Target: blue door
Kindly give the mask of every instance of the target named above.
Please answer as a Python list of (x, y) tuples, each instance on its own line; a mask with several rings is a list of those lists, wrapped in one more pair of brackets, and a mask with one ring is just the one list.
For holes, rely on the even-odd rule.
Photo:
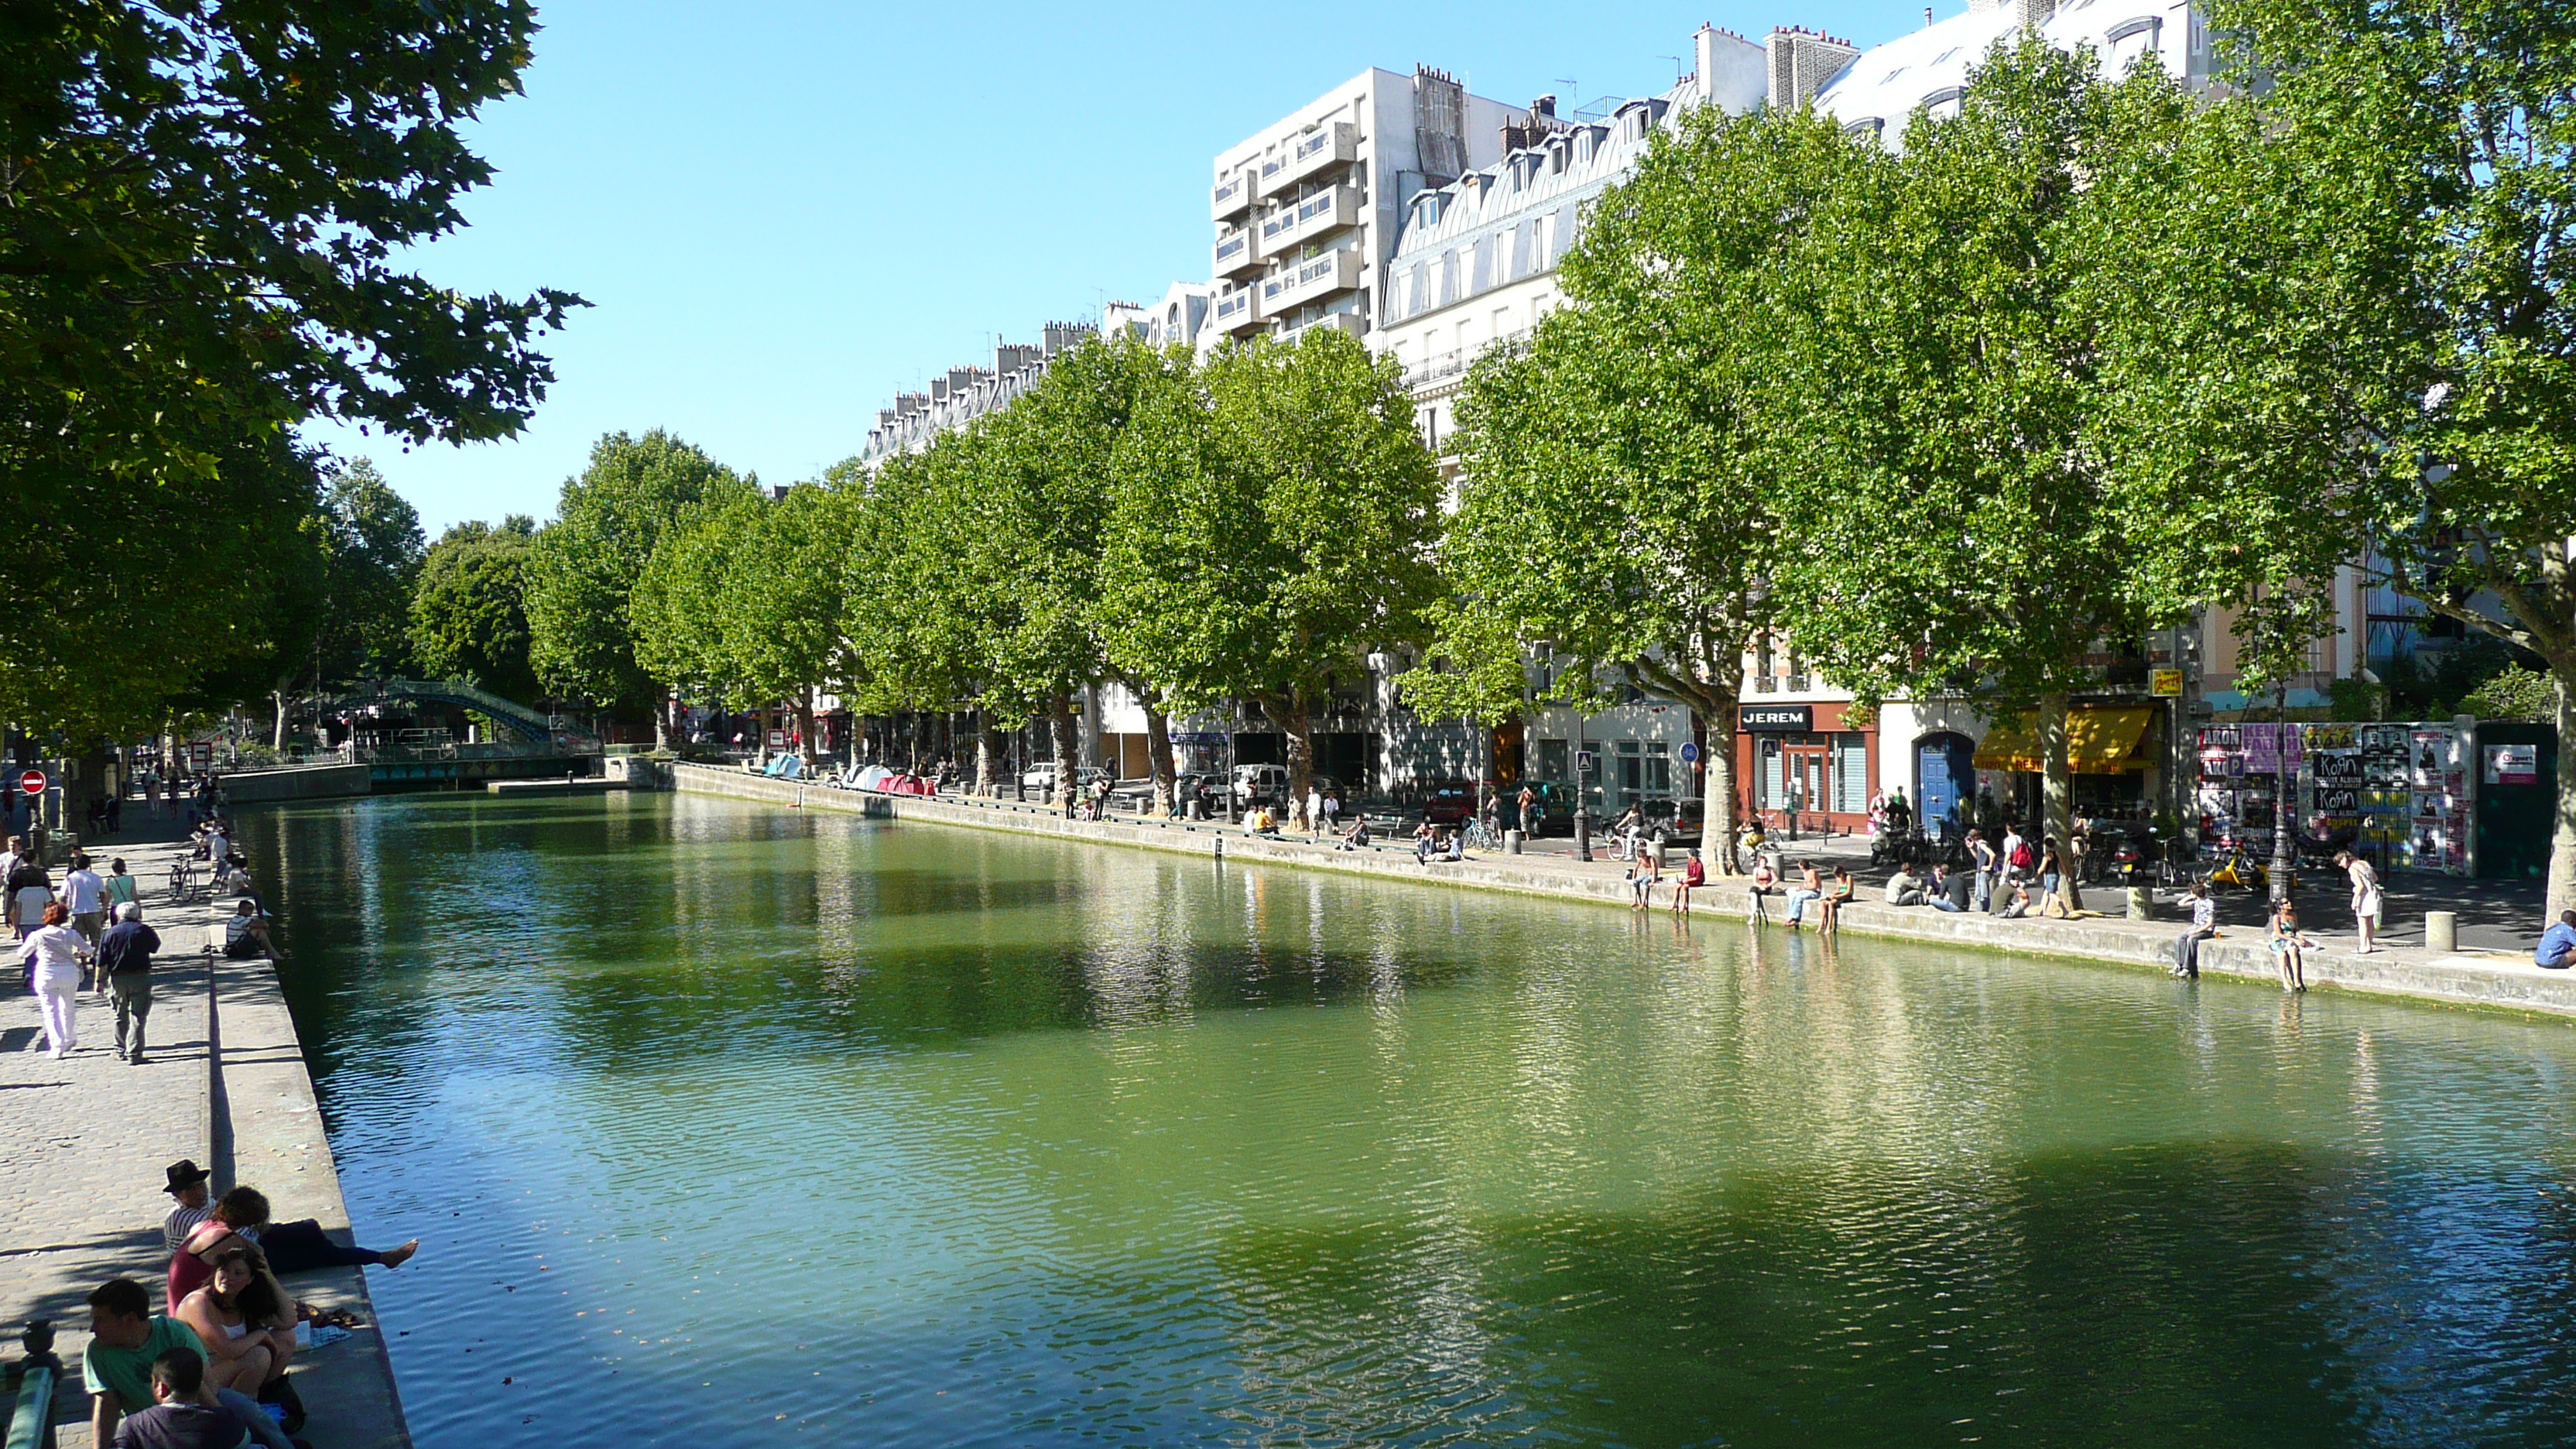
[(1956, 808), (1973, 785), (1973, 743), (1956, 733), (1941, 733), (1925, 737), (1917, 742), (1916, 818), (1931, 831)]

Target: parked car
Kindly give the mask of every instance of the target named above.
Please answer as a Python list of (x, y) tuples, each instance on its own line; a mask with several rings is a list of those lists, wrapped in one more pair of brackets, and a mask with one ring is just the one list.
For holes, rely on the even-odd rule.
[[(1530, 831), (1533, 836), (1572, 835), (1576, 800), (1575, 786), (1566, 782), (1541, 780), (1524, 782), (1534, 796), (1533, 809), (1537, 818)], [(1503, 815), (1506, 826), (1517, 826), (1517, 801), (1520, 787), (1512, 786), (1503, 791)], [(1607, 823), (1595, 820), (1596, 830)]]
[(1264, 763), (1236, 765), (1233, 777), (1233, 790), (1238, 804), (1247, 808), (1256, 804), (1285, 805), (1287, 798), (1290, 777), (1286, 765)]
[(1204, 813), (1210, 816), (1222, 815), (1229, 791), (1224, 777), (1210, 773), (1188, 772), (1176, 776), (1174, 788), (1175, 807), (1186, 816), (1190, 802), (1198, 800)]
[(1425, 818), (1436, 825), (1459, 825), (1472, 818), (1475, 812), (1476, 788), (1472, 783), (1461, 781), (1435, 783), (1425, 790), (1422, 811)]
[(1652, 838), (1659, 846), (1669, 840), (1696, 841), (1703, 835), (1705, 827), (1705, 802), (1703, 798), (1691, 796), (1641, 801)]
[[(1040, 792), (1052, 790), (1056, 777), (1056, 764), (1050, 761), (1040, 763), (1023, 772), (1020, 783), (1027, 791)], [(1078, 783), (1087, 783), (1094, 780), (1108, 781), (1114, 777), (1105, 769), (1093, 766), (1076, 766), (1072, 778)]]

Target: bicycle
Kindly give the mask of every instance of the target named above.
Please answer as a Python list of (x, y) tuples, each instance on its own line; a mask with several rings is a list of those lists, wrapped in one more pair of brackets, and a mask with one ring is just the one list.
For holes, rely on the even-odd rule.
[(188, 863), (183, 860), (173, 864), (169, 878), (168, 890), (171, 901), (183, 903), (193, 899), (194, 889), (191, 870)]
[(1470, 822), (1464, 829), (1464, 843), (1467, 848), (1497, 851), (1503, 849), (1501, 839), (1485, 820), (1479, 818)]

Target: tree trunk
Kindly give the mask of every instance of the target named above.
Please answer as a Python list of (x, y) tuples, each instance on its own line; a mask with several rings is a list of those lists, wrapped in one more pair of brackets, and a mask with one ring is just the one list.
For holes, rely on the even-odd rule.
[(2064, 691), (2044, 695), (2039, 703), (2037, 724), (2042, 750), (2043, 774), (2042, 839), (2057, 841), (2062, 855), (2071, 832), (2072, 773), (2069, 746), (2069, 697)]
[(666, 752), (671, 749), (672, 731), (671, 716), (677, 700), (666, 695), (656, 703), (652, 710), (656, 752)]
[(275, 709), (275, 719), (273, 731), (272, 749), (282, 751), (286, 742), (286, 722), (287, 718), (286, 695), (282, 690), (271, 691)]
[(1153, 813), (1165, 817), (1175, 814), (1176, 770), (1167, 714), (1152, 705), (1145, 705), (1144, 712), (1147, 729), (1149, 768), (1153, 784)]
[(2557, 920), (2561, 912), (2576, 908), (2576, 756), (2571, 756), (2570, 741), (2576, 738), (2576, 671), (2563, 662), (2551, 670), (2557, 698), (2557, 795), (2543, 927)]
[(1704, 820), (1700, 856), (1713, 869), (1728, 875), (1749, 873), (1750, 865), (1739, 858), (1735, 742), (1741, 689), (1711, 685), (1701, 717), (1708, 722), (1703, 797)]
[(2275, 690), (2276, 769), (2274, 791), (2273, 847), (2268, 897), (2275, 904), (2288, 898), (2295, 861), (2292, 842), (2294, 778), (2290, 762), (2289, 731), (2286, 719), (2286, 683), (2276, 683)]
[(1298, 689), (1283, 697), (1261, 699), (1260, 704), (1264, 715), (1280, 728), (1284, 735), (1290, 811), (1301, 810), (1314, 777), (1311, 712), (1306, 693)]
[(1047, 708), (1050, 741), (1054, 754), (1053, 783), (1048, 794), (1048, 803), (1060, 803), (1073, 784), (1074, 772), (1077, 766), (1075, 728), (1069, 695), (1058, 693), (1050, 697)]
[(800, 691), (796, 698), (795, 711), (798, 727), (799, 749), (805, 774), (812, 775), (817, 757), (817, 747), (813, 706), (813, 690), (809, 687)]
[(976, 754), (973, 793), (988, 798), (996, 795), (995, 780), (995, 765), (1001, 749), (998, 731), (993, 726), (989, 712), (979, 707), (976, 711)]

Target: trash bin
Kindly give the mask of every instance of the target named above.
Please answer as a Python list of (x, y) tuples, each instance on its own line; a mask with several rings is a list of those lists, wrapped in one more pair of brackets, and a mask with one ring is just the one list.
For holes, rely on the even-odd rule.
[(1503, 835), (1505, 854), (1516, 855), (1523, 853), (1524, 834), (1519, 830), (1507, 830)]
[(2456, 951), (2456, 913), (2449, 911), (2427, 911), (2425, 915), (2425, 942), (2427, 951), (2447, 953)]

